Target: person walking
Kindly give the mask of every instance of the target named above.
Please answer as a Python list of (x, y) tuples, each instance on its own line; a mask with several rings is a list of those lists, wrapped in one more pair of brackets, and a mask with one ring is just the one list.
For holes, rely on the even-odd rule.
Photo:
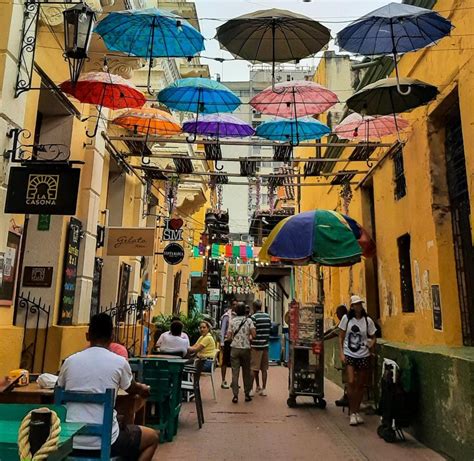
[(239, 385), (239, 381), (240, 367), (242, 370), (244, 385), (245, 401), (248, 402), (252, 400), (250, 393), (252, 386), (252, 379), (250, 365), (250, 351), (251, 347), (250, 340), (256, 337), (256, 330), (253, 322), (251, 318), (245, 316), (245, 304), (240, 302), (236, 305), (236, 317), (231, 320), (228, 336), (231, 341), (232, 388), (233, 394), (232, 403), (238, 403)]
[(231, 366), (231, 340), (226, 339), (230, 324), (231, 320), (235, 315), (235, 311), (237, 304), (237, 300), (233, 299), (231, 303), (231, 307), (225, 312), (221, 318), (220, 344), (221, 354), (221, 376), (222, 380), (221, 387), (223, 389), (229, 389), (229, 386), (226, 380), (226, 376), (227, 368)]
[(373, 321), (367, 314), (363, 306), (364, 302), (358, 295), (351, 296), (350, 308), (348, 314), (343, 316), (339, 325), (340, 333), (339, 337), (340, 353), (340, 357), (347, 370), (347, 390), (349, 405), (350, 425), (354, 426), (365, 422), (359, 413), (363, 395), (364, 386), (367, 382), (370, 366), (370, 356), (376, 341), (375, 335), (376, 331), (376, 327)]
[[(262, 302), (256, 299), (253, 303), (253, 314), (251, 318), (255, 326), (256, 332), (256, 336), (251, 343), (251, 369), (253, 373), (253, 379), (256, 384), (256, 393), (262, 396), (267, 396), (266, 390), (269, 362), (269, 339), (271, 327), (271, 320), (269, 314), (262, 311)], [(262, 375), (262, 387), (260, 387), (259, 376), (260, 370)], [(252, 383), (252, 390), (249, 396), (253, 396), (254, 392)]]

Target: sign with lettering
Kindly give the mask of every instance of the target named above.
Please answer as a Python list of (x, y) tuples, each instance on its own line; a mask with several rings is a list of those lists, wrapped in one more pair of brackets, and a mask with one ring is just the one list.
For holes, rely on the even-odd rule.
[(64, 325), (71, 325), (72, 321), (77, 275), (77, 269), (79, 258), (79, 250), (81, 238), (82, 224), (79, 220), (71, 217), (67, 234), (64, 265), (62, 289), (60, 303), (59, 324)]
[(163, 253), (163, 257), (166, 262), (171, 265), (175, 265), (180, 263), (184, 258), (185, 255), (184, 248), (180, 245), (176, 243), (170, 243), (164, 248)]
[(76, 206), (80, 175), (80, 169), (72, 168), (62, 165), (54, 165), (46, 164), (24, 167), (14, 167), (10, 169), (5, 208), (5, 213), (60, 215), (74, 215), (76, 211)]
[(106, 244), (107, 255), (112, 256), (154, 256), (155, 240), (155, 228), (134, 228), (108, 227), (107, 232)]
[(53, 267), (37, 266), (25, 266), (23, 275), (22, 284), (25, 287), (51, 287), (52, 283)]
[(165, 217), (164, 223), (164, 227), (162, 241), (179, 241), (183, 240), (183, 230), (182, 228), (183, 224), (183, 220), (180, 218), (174, 218), (170, 219)]

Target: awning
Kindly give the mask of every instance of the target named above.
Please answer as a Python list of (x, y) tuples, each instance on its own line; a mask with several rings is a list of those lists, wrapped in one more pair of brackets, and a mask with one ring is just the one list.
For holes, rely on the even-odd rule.
[(291, 267), (287, 266), (256, 266), (253, 273), (252, 277), (255, 283), (274, 283), (279, 282), (282, 278), (290, 276), (291, 272)]

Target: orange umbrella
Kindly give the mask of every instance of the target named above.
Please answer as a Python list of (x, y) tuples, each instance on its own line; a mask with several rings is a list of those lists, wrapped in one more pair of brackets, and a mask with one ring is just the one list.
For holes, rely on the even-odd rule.
[(114, 119), (113, 123), (122, 127), (138, 133), (149, 135), (168, 136), (181, 133), (182, 129), (178, 122), (168, 113), (162, 110), (154, 108), (140, 108), (138, 109), (131, 109), (127, 110)]

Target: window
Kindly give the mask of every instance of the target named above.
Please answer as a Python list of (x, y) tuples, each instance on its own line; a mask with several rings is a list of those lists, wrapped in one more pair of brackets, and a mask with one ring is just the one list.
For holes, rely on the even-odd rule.
[(411, 266), (410, 245), (411, 239), (409, 234), (405, 234), (397, 239), (398, 252), (399, 258), (400, 278), (402, 309), (403, 312), (414, 312), (414, 300), (412, 280)]
[(395, 188), (394, 192), (395, 200), (399, 200), (406, 195), (406, 180), (404, 171), (403, 154), (402, 146), (400, 145), (397, 149), (393, 155), (394, 174)]

